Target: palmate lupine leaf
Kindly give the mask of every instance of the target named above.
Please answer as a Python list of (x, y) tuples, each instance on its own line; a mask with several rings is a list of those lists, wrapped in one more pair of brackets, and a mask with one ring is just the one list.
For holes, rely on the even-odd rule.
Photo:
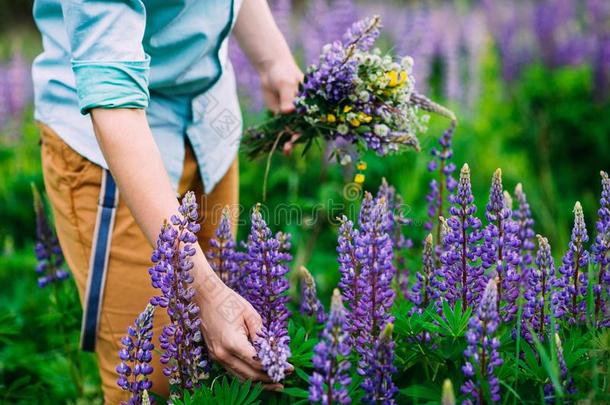
[(176, 405), (254, 405), (262, 403), (258, 398), (261, 393), (263, 388), (261, 384), (254, 384), (250, 381), (241, 382), (236, 378), (229, 379), (225, 376), (217, 378), (210, 387), (202, 386), (193, 393), (185, 392), (183, 399), (177, 399), (172, 402)]
[(435, 333), (439, 331), (439, 327), (433, 322), (435, 310), (434, 305), (430, 304), (424, 311), (420, 313), (416, 312), (412, 313), (409, 309), (413, 307), (412, 303), (403, 300), (397, 305), (397, 309), (392, 312), (396, 314), (394, 330), (397, 336), (412, 337), (420, 336), (422, 333), (426, 332)]
[(291, 355), (289, 362), (296, 368), (312, 368), (312, 350), (318, 340), (308, 336), (304, 327), (298, 326), (293, 322), (289, 320), (288, 332), (291, 337), (290, 347)]
[(442, 314), (433, 313), (432, 317), (439, 326), (439, 332), (444, 335), (456, 338), (459, 337), (464, 336), (468, 328), (468, 323), (472, 313), (472, 308), (468, 306), (464, 312), (461, 301), (456, 301), (454, 307), (452, 308), (447, 301), (444, 301)]

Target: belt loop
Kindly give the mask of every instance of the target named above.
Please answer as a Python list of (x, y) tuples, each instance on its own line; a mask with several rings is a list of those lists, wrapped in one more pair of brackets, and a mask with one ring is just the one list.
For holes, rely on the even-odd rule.
[(96, 223), (93, 237), (88, 276), (81, 328), (81, 336), (80, 345), (82, 350), (94, 352), (101, 309), (113, 228), (118, 198), (118, 191), (114, 180), (110, 172), (104, 169), (102, 173), (102, 178)]

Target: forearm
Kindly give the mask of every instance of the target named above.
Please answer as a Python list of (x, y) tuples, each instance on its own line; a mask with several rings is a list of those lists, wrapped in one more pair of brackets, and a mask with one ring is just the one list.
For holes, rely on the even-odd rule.
[[(98, 142), (119, 189), (121, 199), (125, 202), (150, 244), (154, 245), (163, 222), (177, 212), (179, 204), (162, 161), (160, 153), (151, 133), (144, 111), (137, 109), (92, 109), (91, 115)], [(197, 252), (193, 259), (196, 271), (195, 278), (200, 283), (214, 275), (198, 245)]]
[(271, 11), (266, 0), (244, 0), (239, 12), (237, 20), (234, 29), (234, 33), (241, 48), (258, 71), (264, 70), (265, 66), (280, 58), (288, 58), (292, 59), (292, 54), (281, 32), (274, 21)]

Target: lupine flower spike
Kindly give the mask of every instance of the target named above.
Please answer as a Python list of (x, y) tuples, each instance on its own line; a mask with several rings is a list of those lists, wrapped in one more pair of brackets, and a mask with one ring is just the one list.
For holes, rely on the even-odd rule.
[(539, 246), (535, 261), (537, 267), (530, 269), (524, 294), (525, 301), (523, 312), (523, 320), (524, 324), (521, 329), (524, 336), (528, 342), (533, 343), (533, 340), (529, 330), (530, 326), (536, 333), (539, 340), (543, 341), (547, 332), (545, 328), (550, 322), (549, 312), (550, 310), (550, 298), (551, 288), (555, 271), (554, 261), (551, 251), (551, 247), (547, 239), (541, 235), (537, 235)]
[(493, 176), (489, 201), (486, 208), (486, 217), (489, 223), (485, 228), (483, 234), (483, 243), (481, 247), (481, 256), (483, 269), (491, 269), (493, 276), (497, 275), (499, 280), (497, 302), (499, 312), (504, 320), (511, 320), (517, 311), (516, 301), (519, 295), (520, 279), (518, 268), (520, 261), (519, 248), (520, 244), (517, 236), (518, 226), (512, 219), (512, 210), (507, 205), (507, 201), (503, 192), (501, 170), (497, 169)]
[(510, 209), (512, 214), (513, 206), (513, 201), (512, 197), (508, 191), (505, 190), (503, 191), (504, 205), (506, 209)]
[(396, 270), (395, 277), (396, 290), (400, 292), (405, 299), (410, 299), (410, 293), (408, 284), (410, 271), (407, 266), (406, 257), (413, 246), (413, 242), (411, 238), (406, 238), (403, 233), (404, 228), (412, 223), (411, 219), (404, 216), (403, 209), (403, 199), (401, 195), (397, 193), (394, 187), (389, 185), (386, 179), (382, 177), (382, 183), (377, 193), (376, 198), (384, 198), (388, 206), (388, 219), (390, 226), (389, 233), (392, 240), (394, 251), (394, 261)]
[(164, 365), (163, 372), (169, 379), (170, 384), (179, 386), (182, 390), (190, 390), (197, 386), (207, 375), (209, 364), (201, 333), (200, 309), (193, 299), (195, 292), (191, 285), (193, 278), (191, 272), (193, 265), (191, 258), (195, 253), (196, 235), (201, 226), (197, 223), (198, 215), (196, 198), (194, 192), (187, 192), (179, 208), (179, 214), (171, 216), (171, 221), (163, 224), (152, 258), (153, 265), (149, 270), (153, 287), (160, 289), (162, 294), (151, 299), (151, 304), (167, 309), (171, 324), (164, 326), (160, 339), (160, 347), (163, 351), (160, 361)]
[(441, 405), (456, 405), (456, 400), (454, 392), (453, 385), (450, 379), (444, 379), (442, 390)]
[(355, 229), (352, 221), (343, 216), (340, 220), (341, 224), (339, 230), (337, 251), (338, 255), (339, 269), (341, 276), (339, 283), (343, 298), (348, 309), (347, 315), (348, 319), (347, 324), (350, 332), (350, 336), (356, 337), (357, 333), (355, 318), (356, 309), (361, 298), (365, 282), (360, 275), (361, 269), (360, 263), (356, 257), (356, 241), (359, 237), (359, 231)]
[(207, 255), (208, 260), (212, 268), (223, 282), (232, 289), (239, 289), (240, 279), (239, 259), (236, 250), (236, 246), (231, 229), (231, 219), (229, 207), (224, 207), (219, 225), (215, 233), (215, 237), (210, 240), (210, 248)]
[(597, 232), (594, 244), (592, 248), (593, 258), (596, 265), (599, 266), (598, 273), (598, 284), (594, 287), (595, 299), (595, 313), (598, 324), (606, 326), (610, 323), (607, 312), (606, 302), (604, 298), (610, 295), (610, 179), (607, 173), (602, 171), (601, 173), (602, 181), (602, 190), (600, 202), (600, 207), (598, 211), (598, 219), (596, 225)]
[[(438, 221), (438, 218), (445, 215), (445, 208), (443, 205), (446, 198), (446, 194), (452, 193), (457, 185), (457, 182), (453, 176), (456, 166), (451, 160), (453, 155), (452, 144), (452, 140), (455, 127), (453, 124), (450, 128), (445, 131), (439, 140), (440, 149), (433, 148), (431, 152), (433, 157), (428, 166), (428, 171), (432, 173), (438, 170), (438, 179), (431, 180), (429, 184), (430, 190), (426, 197), (428, 204), (428, 220), (424, 225), (425, 229), (431, 232)], [(440, 241), (440, 223), (437, 227), (436, 239)]]
[(331, 308), (328, 320), (318, 342), (315, 347), (312, 361), (315, 370), (310, 380), (309, 397), (310, 402), (325, 405), (350, 403), (351, 400), (348, 393), (348, 387), (351, 382), (349, 374), (350, 365), (349, 358), (351, 350), (349, 343), (349, 332), (347, 328), (345, 311), (339, 290), (335, 289), (332, 297)]
[(360, 370), (368, 370), (374, 342), (386, 323), (394, 321), (390, 311), (394, 298), (394, 292), (391, 286), (394, 274), (392, 242), (388, 233), (389, 227), (387, 209), (387, 204), (384, 198), (374, 199), (370, 194), (366, 192), (360, 214), (360, 233), (356, 240), (356, 258), (361, 263), (362, 293), (354, 312), (354, 323), (357, 330), (357, 341), (355, 345), (361, 356)]
[(365, 392), (363, 402), (367, 404), (376, 404), (391, 405), (396, 404), (394, 396), (398, 390), (392, 380), (392, 374), (397, 371), (393, 364), (394, 358), (394, 342), (392, 338), (393, 328), (393, 323), (387, 323), (376, 340), (372, 352), (372, 357), (363, 382), (361, 386)]
[(447, 282), (446, 277), (448, 273), (442, 262), (441, 258), (448, 253), (447, 245), (444, 243), (449, 240), (451, 230), (445, 218), (441, 216), (439, 219), (439, 226), (441, 231), (439, 240), (434, 251), (435, 258), (432, 276), (430, 280), (430, 285), (436, 299), (435, 301), (435, 305), (438, 311), (442, 311), (442, 305), (447, 289)]
[[(386, 179), (382, 177), (382, 182), (377, 193), (376, 198), (384, 198), (387, 204), (388, 216), (389, 232), (395, 251), (412, 248), (413, 244), (412, 240), (405, 237), (402, 231), (404, 227), (413, 223), (410, 219), (405, 217), (402, 211), (404, 202), (402, 196), (396, 192), (396, 189), (388, 184)], [(404, 266), (404, 261), (396, 263), (401, 266)]]
[(152, 382), (147, 378), (153, 371), (151, 363), (154, 346), (152, 342), (153, 332), (152, 330), (155, 307), (149, 303), (146, 308), (137, 318), (132, 326), (129, 326), (127, 335), (121, 339), (122, 348), (119, 352), (119, 356), (121, 363), (117, 366), (116, 370), (120, 377), (117, 382), (122, 389), (130, 393), (130, 399), (126, 402), (122, 402), (123, 405), (139, 405), (144, 403), (144, 396), (148, 397), (147, 392), (152, 386)]
[(260, 204), (252, 211), (252, 223), (247, 245), (247, 261), (245, 262), (246, 278), (245, 298), (251, 303), (261, 316), (262, 320), (262, 326), (258, 337), (254, 342), (258, 357), (262, 364), (263, 368), (274, 382), (278, 382), (284, 379), (286, 370), (290, 367), (287, 360), (290, 356), (289, 344), (290, 340), (287, 329), (287, 320), (289, 316), (287, 305), (289, 298), (286, 294), (288, 283), (286, 276), (288, 269), (286, 263), (292, 257), (284, 251), (290, 245), (282, 233), (274, 237), (262, 216), (260, 210)]
[(305, 315), (310, 316), (315, 316), (318, 323), (323, 323), (326, 319), (324, 308), (317, 295), (315, 280), (309, 271), (302, 265), (300, 269), (301, 281), (301, 293), (300, 312)]
[(435, 297), (435, 292), (433, 288), (434, 283), (433, 278), (435, 277), (434, 266), (435, 266), (434, 259), (433, 239), (432, 234), (428, 234), (424, 244), (424, 248), (422, 258), (423, 263), (422, 270), (416, 274), (417, 280), (413, 288), (413, 291), (411, 297), (418, 311), (421, 312), (425, 310), (428, 305)]
[(523, 190), (522, 184), (518, 183), (515, 189), (514, 195), (517, 202), (517, 207), (513, 212), (513, 220), (518, 224), (518, 230), (517, 234), (519, 242), (519, 248), (521, 259), (520, 270), (521, 280), (526, 281), (528, 277), (527, 273), (532, 264), (533, 258), (533, 252), (535, 248), (534, 237), (535, 237), (534, 226), (534, 221), (532, 217), (531, 210), (526, 195)]
[[(565, 359), (561, 340), (558, 334), (554, 334), (557, 358), (559, 365), (559, 380), (564, 390), (568, 395), (572, 395), (576, 393), (576, 387), (573, 378), (569, 375)], [(555, 392), (552, 383), (549, 383), (544, 386), (545, 399), (547, 403), (552, 404), (556, 403), (555, 398)]]
[(462, 385), (461, 390), (468, 398), (462, 403), (482, 405), (488, 403), (488, 399), (495, 403), (501, 402), (499, 381), (495, 374), (495, 370), (503, 363), (498, 351), (501, 342), (495, 335), (500, 320), (497, 309), (497, 279), (490, 279), (486, 287), (477, 311), (471, 318), (469, 324), (469, 329), (466, 335), (468, 346), (464, 353), (467, 360), (462, 370), (467, 378), (466, 382)]
[(444, 251), (440, 257), (441, 267), (441, 273), (445, 280), (445, 297), (452, 305), (461, 300), (464, 308), (477, 302), (484, 287), (483, 280), (483, 269), (477, 264), (478, 258), (478, 243), (481, 238), (480, 230), (481, 222), (475, 215), (476, 209), (470, 183), (470, 168), (465, 163), (460, 172), (460, 179), (455, 194), (450, 196), (451, 206), (449, 210), (451, 216), (447, 221), (447, 228), (442, 241)]
[(38, 263), (35, 270), (39, 276), (38, 281), (39, 287), (44, 287), (51, 283), (58, 282), (64, 280), (70, 276), (68, 272), (62, 269), (64, 261), (64, 257), (57, 238), (49, 223), (45, 210), (41, 196), (36, 187), (32, 183), (32, 190), (34, 202), (34, 208), (36, 216), (36, 238), (35, 253)]
[(553, 302), (555, 310), (555, 317), (560, 318), (567, 319), (570, 324), (585, 323), (586, 316), (588, 280), (587, 267), (589, 263), (589, 254), (585, 247), (588, 237), (583, 211), (580, 202), (576, 202), (574, 210), (574, 224), (568, 250), (563, 257), (562, 264), (559, 269), (559, 276), (555, 282), (557, 290)]

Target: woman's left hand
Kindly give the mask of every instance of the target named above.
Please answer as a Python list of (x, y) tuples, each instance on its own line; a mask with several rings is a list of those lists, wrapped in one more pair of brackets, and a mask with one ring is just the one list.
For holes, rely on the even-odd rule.
[(265, 103), (270, 110), (275, 113), (289, 113), (295, 110), (294, 100), (298, 92), (299, 83), (303, 80), (303, 74), (291, 55), (290, 55), (265, 63), (260, 71), (260, 76), (263, 94)]

